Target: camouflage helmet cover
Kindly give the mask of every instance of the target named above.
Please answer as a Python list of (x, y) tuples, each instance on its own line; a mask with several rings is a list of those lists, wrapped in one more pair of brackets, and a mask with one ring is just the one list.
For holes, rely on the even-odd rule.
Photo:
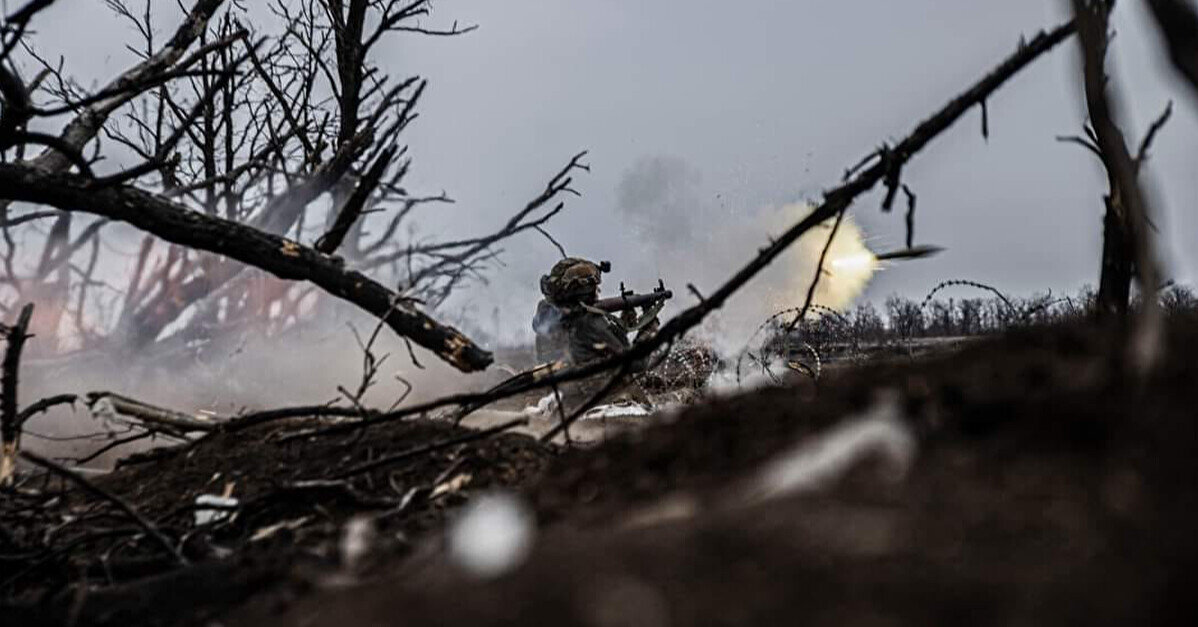
[(549, 274), (541, 276), (540, 287), (542, 294), (552, 301), (564, 301), (585, 296), (597, 290), (601, 282), (601, 273), (610, 268), (610, 264), (606, 262), (596, 263), (580, 258), (565, 258), (554, 265)]

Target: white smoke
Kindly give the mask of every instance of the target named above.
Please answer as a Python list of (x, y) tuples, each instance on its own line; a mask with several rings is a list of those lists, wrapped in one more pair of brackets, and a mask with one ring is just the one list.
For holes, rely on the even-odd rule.
[[(765, 246), (812, 211), (809, 204), (799, 202), (770, 207), (731, 207), (717, 198), (700, 197), (701, 175), (683, 160), (671, 157), (650, 157), (637, 162), (624, 176), (618, 190), (619, 210), (639, 241), (637, 258), (623, 260), (617, 274), (659, 275), (675, 288), (675, 308), (690, 304), (683, 286), (692, 282), (704, 293), (714, 290)], [(726, 356), (738, 352), (763, 320), (780, 310), (801, 305), (815, 274), (815, 269), (833, 224), (830, 220), (809, 231), (709, 319), (702, 332)], [(879, 264), (865, 244), (863, 233), (851, 216), (845, 215), (833, 242), (812, 302), (835, 309), (847, 309), (862, 292)]]

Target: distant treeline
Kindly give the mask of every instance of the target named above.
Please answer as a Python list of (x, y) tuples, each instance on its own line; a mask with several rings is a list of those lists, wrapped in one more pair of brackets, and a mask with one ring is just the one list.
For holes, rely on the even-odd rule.
[[(893, 294), (885, 300), (881, 309), (867, 301), (846, 313), (816, 310), (817, 317), (802, 325), (799, 335), (814, 346), (847, 341), (872, 343), (909, 340), (914, 338), (969, 336), (996, 333), (1023, 326), (1064, 324), (1089, 318), (1095, 313), (1095, 291), (1087, 288), (1072, 296), (1060, 296), (1049, 293), (1020, 298), (1000, 295), (970, 298), (928, 298), (917, 300)], [(1167, 315), (1198, 316), (1198, 293), (1189, 286), (1172, 285), (1160, 291), (1160, 301)], [(774, 323), (779, 331), (790, 321), (780, 316)]]

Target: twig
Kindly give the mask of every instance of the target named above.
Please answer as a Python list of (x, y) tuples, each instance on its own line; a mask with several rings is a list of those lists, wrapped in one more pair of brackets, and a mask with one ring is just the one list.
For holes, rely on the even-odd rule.
[(549, 242), (555, 246), (563, 259), (567, 258), (568, 254), (562, 245), (549, 233), (540, 225), (538, 223), (532, 227), (546, 238)]
[(1171, 117), (1172, 111), (1172, 102), (1170, 99), (1161, 115), (1150, 125), (1149, 129), (1143, 138), (1141, 142), (1134, 160), (1137, 173), (1141, 169), (1148, 156), (1148, 151), (1157, 135)]
[(105, 453), (118, 447), (145, 439), (151, 438), (155, 435), (155, 431), (144, 431), (127, 437), (114, 439), (90, 454), (82, 458), (75, 459), (73, 463), (77, 465), (85, 464), (99, 457)]
[(314, 418), (323, 417), (356, 417), (367, 418), (372, 414), (363, 412), (357, 408), (320, 405), (273, 409), (247, 414), (230, 419), (217, 425), (215, 431), (223, 433), (235, 433), (253, 427), (272, 422), (290, 419), (310, 417)]
[(474, 432), (455, 438), (418, 447), (356, 466), (333, 475), (333, 479), (342, 479), (370, 472), (379, 468), (397, 463), (444, 449), (471, 442), (488, 438), (516, 427), (526, 425), (528, 421), (524, 418), (518, 418), (484, 430)]
[(19, 412), (17, 422), (19, 426), (37, 414), (46, 411), (55, 406), (68, 404), (73, 405), (78, 399), (77, 395), (71, 394), (61, 394), (41, 399), (27, 406)]
[(813, 302), (814, 295), (822, 275), (824, 266), (828, 254), (840, 227), (847, 209), (847, 204), (837, 214), (827, 239), (821, 251), (813, 279), (808, 289), (801, 309), (792, 322), (788, 324), (783, 332), (788, 335), (805, 317)]
[(989, 121), (987, 101), (984, 99), (980, 101), (981, 119), (981, 133), (984, 140), (988, 141), (990, 132), (989, 131)]
[(906, 234), (906, 246), (908, 250), (913, 249), (914, 221), (914, 216), (916, 208), (917, 197), (905, 183), (901, 189), (907, 198), (907, 211), (905, 216)]
[(541, 436), (540, 441), (547, 444), (560, 433), (567, 433), (570, 426), (592, 407), (618, 387), (629, 373), (633, 362), (628, 361), (606, 382), (606, 384), (571, 412), (570, 417), (562, 416), (560, 423)]
[(132, 505), (118, 496), (98, 486), (81, 475), (58, 464), (28, 451), (22, 451), (21, 456), (28, 461), (44, 468), (52, 473), (68, 480), (82, 488), (87, 492), (114, 505), (146, 532), (148, 536), (156, 542), (163, 548), (181, 565), (188, 565), (188, 561), (169, 540), (148, 520), (134, 509)]
[(561, 428), (567, 445), (573, 444), (569, 431), (569, 425), (563, 404), (562, 397), (560, 393), (558, 384), (553, 384), (552, 389), (555, 398), (555, 402)]

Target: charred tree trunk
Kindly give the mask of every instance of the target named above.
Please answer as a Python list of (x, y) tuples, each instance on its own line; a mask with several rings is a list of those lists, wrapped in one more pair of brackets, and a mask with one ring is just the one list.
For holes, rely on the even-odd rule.
[(1117, 191), (1113, 191), (1111, 195), (1104, 198), (1106, 207), (1103, 223), (1103, 242), (1099, 286), (1097, 297), (1097, 313), (1100, 319), (1121, 318), (1127, 314), (1129, 305), (1131, 284), (1134, 274), (1133, 251), (1130, 240), (1130, 235), (1125, 215), (1121, 209)]
[(1114, 4), (1113, 0), (1073, 0), (1082, 55), (1085, 94), (1092, 127), (1092, 148), (1099, 156), (1108, 174), (1110, 187), (1104, 224), (1104, 254), (1099, 299), (1099, 315), (1109, 315), (1112, 311), (1127, 314), (1131, 278), (1134, 272), (1142, 297), (1139, 309), (1126, 337), (1127, 359), (1132, 372), (1142, 379), (1152, 368), (1160, 355), (1162, 324), (1157, 291), (1160, 284), (1160, 271), (1153, 248), (1149, 200), (1140, 185), (1138, 175), (1152, 140), (1168, 118), (1171, 107), (1152, 125), (1140, 144), (1138, 152), (1133, 155), (1118, 122), (1118, 106), (1115, 91), (1107, 75), (1105, 61), (1110, 41), (1109, 16)]

